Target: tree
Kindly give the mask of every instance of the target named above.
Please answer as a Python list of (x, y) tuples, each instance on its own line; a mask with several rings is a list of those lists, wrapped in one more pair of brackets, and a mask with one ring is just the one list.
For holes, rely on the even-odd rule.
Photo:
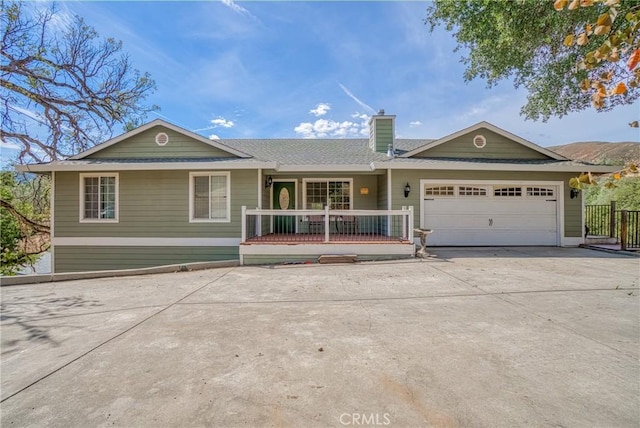
[(8, 171), (0, 171), (0, 273), (7, 275), (15, 274), (20, 268), (37, 260), (37, 255), (49, 248), (49, 228), (47, 224), (49, 216), (49, 197), (50, 185), (48, 176), (29, 177)]
[(60, 30), (59, 21), (53, 22), (56, 13), (54, 5), (44, 11), (20, 2), (1, 2), (0, 7), (0, 21), (2, 29), (0, 76), (2, 95), (0, 139), (17, 144), (21, 149), (19, 161), (49, 161), (71, 156), (89, 148), (111, 136), (117, 127), (140, 122), (148, 112), (157, 108), (143, 104), (146, 98), (155, 88), (155, 83), (147, 73), (142, 74), (133, 67), (127, 55), (122, 52), (122, 43), (111, 38), (101, 40), (94, 29), (85, 24), (82, 18), (75, 16), (69, 25)]
[[(610, 110), (617, 106), (634, 102), (640, 95), (639, 85), (625, 85), (625, 91), (618, 84), (622, 82), (639, 82), (636, 54), (640, 41), (640, 3), (636, 0), (559, 0), (554, 3), (535, 0), (508, 1), (504, 0), (435, 0), (427, 9), (428, 15), (425, 21), (433, 32), (435, 26), (444, 25), (447, 30), (453, 31), (459, 45), (456, 49), (466, 48), (469, 54), (461, 59), (466, 66), (464, 77), (467, 81), (477, 78), (485, 79), (490, 87), (503, 79), (512, 78), (516, 87), (524, 87), (528, 92), (527, 101), (520, 111), (527, 119), (547, 121), (551, 116), (561, 117), (571, 112), (583, 110), (593, 105), (602, 110)], [(597, 85), (591, 86), (591, 82), (602, 78), (613, 84), (611, 92)], [(613, 39), (617, 46), (611, 45), (606, 53), (601, 47)], [(594, 92), (600, 94), (595, 103)], [(599, 54), (600, 60), (594, 56), (597, 49)], [(627, 34), (623, 40), (620, 34)]]

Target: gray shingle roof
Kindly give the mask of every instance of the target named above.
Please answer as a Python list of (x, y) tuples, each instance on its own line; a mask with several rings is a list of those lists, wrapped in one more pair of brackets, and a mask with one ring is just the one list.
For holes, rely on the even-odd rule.
[[(375, 161), (383, 161), (388, 160), (387, 154), (374, 152), (369, 147), (369, 139), (225, 139), (219, 141), (224, 145), (249, 154), (260, 160), (278, 162), (282, 164), (295, 165), (354, 165), (358, 164), (367, 165)], [(428, 144), (435, 140), (419, 139), (414, 140), (402, 139), (396, 139), (396, 153), (400, 154)]]

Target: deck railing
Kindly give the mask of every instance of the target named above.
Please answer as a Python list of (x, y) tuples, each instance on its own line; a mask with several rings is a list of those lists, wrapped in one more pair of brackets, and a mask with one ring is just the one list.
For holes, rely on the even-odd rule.
[(405, 207), (401, 210), (332, 210), (327, 207), (323, 210), (290, 210), (248, 209), (242, 206), (242, 243), (255, 243), (264, 242), (275, 243), (298, 242), (393, 242), (405, 241), (413, 242), (413, 207)]
[(616, 210), (616, 201), (612, 201), (609, 205), (585, 205), (585, 235), (598, 236), (606, 236), (617, 239), (623, 250), (640, 248), (640, 211), (628, 210)]

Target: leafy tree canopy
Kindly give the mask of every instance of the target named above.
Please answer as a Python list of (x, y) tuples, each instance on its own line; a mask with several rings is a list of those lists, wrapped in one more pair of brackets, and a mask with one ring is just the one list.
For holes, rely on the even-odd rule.
[(0, 115), (1, 119), (0, 138), (6, 142), (16, 144), (21, 148), (20, 161), (47, 161), (67, 157), (87, 149), (111, 136), (117, 127), (140, 122), (148, 112), (157, 108), (143, 104), (146, 96), (155, 89), (155, 84), (148, 74), (143, 74), (134, 69), (127, 55), (122, 52), (122, 43), (111, 38), (100, 39), (96, 31), (85, 23), (82, 18), (75, 16), (67, 26), (63, 24), (64, 20), (56, 19), (55, 6), (42, 10), (40, 5), (3, 0), (0, 4), (0, 84), (1, 96)]
[(562, 117), (570, 112), (582, 110), (592, 105), (600, 110), (609, 110), (618, 105), (633, 103), (640, 95), (640, 70), (638, 66), (640, 37), (640, 3), (636, 0), (559, 0), (552, 2), (533, 0), (435, 0), (427, 9), (428, 16), (425, 21), (432, 30), (440, 24), (453, 33), (459, 44), (457, 50), (464, 47), (469, 53), (461, 60), (466, 66), (464, 77), (467, 81), (477, 78), (485, 79), (490, 87), (503, 79), (512, 78), (516, 87), (524, 87), (528, 92), (527, 102), (520, 111), (527, 119), (546, 120), (553, 116)]

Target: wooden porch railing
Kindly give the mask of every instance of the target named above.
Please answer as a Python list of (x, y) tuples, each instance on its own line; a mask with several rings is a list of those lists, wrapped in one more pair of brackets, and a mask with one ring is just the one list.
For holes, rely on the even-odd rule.
[(413, 207), (404, 207), (400, 210), (332, 210), (327, 207), (323, 210), (291, 210), (249, 209), (243, 205), (242, 210), (242, 224), (241, 243), (276, 242), (347, 242), (362, 241), (366, 242), (377, 241), (402, 241), (413, 242), (413, 232), (414, 214)]

